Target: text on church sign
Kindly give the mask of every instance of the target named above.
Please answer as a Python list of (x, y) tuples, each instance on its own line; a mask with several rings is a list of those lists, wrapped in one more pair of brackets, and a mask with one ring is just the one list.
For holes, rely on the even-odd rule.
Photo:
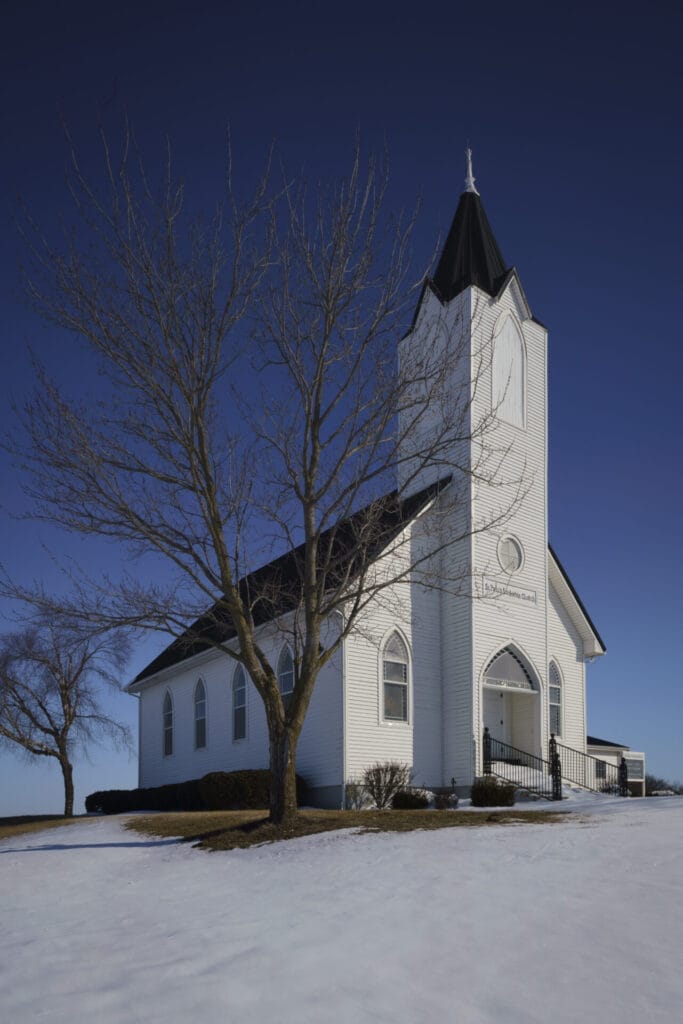
[(483, 578), (483, 596), (486, 597), (507, 599), (511, 598), (516, 601), (524, 603), (537, 605), (537, 595), (535, 591), (512, 585), (504, 581), (494, 580)]

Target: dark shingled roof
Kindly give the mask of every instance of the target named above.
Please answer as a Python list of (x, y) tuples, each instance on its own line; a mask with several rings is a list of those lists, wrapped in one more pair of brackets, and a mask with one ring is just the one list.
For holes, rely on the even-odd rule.
[(472, 192), (464, 192), (461, 197), (433, 279), (433, 284), (443, 302), (447, 302), (469, 286), (475, 285), (492, 296), (497, 295), (507, 273), (506, 266), (479, 196)]
[(613, 747), (626, 750), (631, 749), (624, 744), (616, 743), (591, 736), (586, 736), (587, 745), (605, 747)]
[[(360, 546), (363, 552), (362, 564), (375, 559), (451, 480), (450, 474), (406, 499), (401, 499), (396, 490), (377, 500), (323, 533), (320, 540), (320, 560), (329, 558), (328, 581), (332, 587), (347, 574), (352, 578), (361, 568), (360, 559), (356, 570), (352, 564)], [(252, 607), (252, 615), (256, 625), (261, 625), (294, 608), (300, 599), (305, 545), (300, 545), (241, 579), (240, 588), (242, 599)], [(225, 611), (216, 604), (207, 613), (196, 620), (183, 636), (176, 639), (136, 676), (134, 684), (210, 648), (213, 642), (223, 643), (235, 636), (235, 631)]]

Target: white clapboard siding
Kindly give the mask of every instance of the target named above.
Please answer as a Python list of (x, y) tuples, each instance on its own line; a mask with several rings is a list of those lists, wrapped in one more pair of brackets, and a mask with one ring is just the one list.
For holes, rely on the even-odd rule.
[(410, 617), (413, 651), (412, 694), (413, 726), (413, 757), (414, 781), (417, 785), (439, 786), (443, 784), (443, 749), (442, 745), (443, 699), (442, 601), (444, 593), (435, 583), (443, 578), (438, 570), (442, 562), (441, 548), (444, 540), (444, 532), (450, 529), (450, 516), (444, 510), (448, 503), (445, 493), (414, 522), (410, 530), (412, 558), (420, 564), (425, 557), (425, 571), (416, 573), (410, 591)]
[[(366, 767), (374, 763), (391, 760), (413, 765), (414, 679), (415, 675), (412, 626), (410, 607), (410, 584), (406, 581), (396, 583), (379, 592), (376, 598), (368, 604), (359, 627), (350, 634), (345, 645), (345, 671), (346, 781), (358, 779)], [(407, 722), (385, 721), (383, 714), (382, 653), (384, 645), (394, 630), (398, 631), (408, 650), (410, 658)], [(408, 554), (403, 548), (410, 534), (405, 534), (395, 547), (395, 551), (386, 555), (377, 563), (376, 570), (381, 577), (386, 572), (385, 580), (393, 578), (405, 564)]]
[[(235, 664), (225, 655), (212, 653), (194, 658), (162, 674), (143, 689), (140, 696), (140, 785), (148, 787), (200, 777), (211, 771), (229, 771), (248, 768), (264, 768), (268, 766), (268, 732), (263, 704), (251, 681), (247, 681), (247, 726), (245, 739), (234, 741), (232, 725), (232, 679)], [(341, 650), (322, 671), (317, 681), (299, 742), (296, 769), (311, 787), (339, 785), (342, 773), (342, 657)], [(207, 690), (207, 745), (197, 750), (194, 743), (194, 687), (201, 676)], [(172, 695), (174, 713), (174, 732), (173, 755), (163, 756), (162, 706), (166, 691)], [(274, 636), (261, 642), (272, 664), (276, 665), (282, 638)]]
[[(416, 420), (416, 405), (407, 404), (407, 412), (399, 414), (399, 428), (402, 439), (402, 460), (397, 468), (398, 486), (404, 495), (415, 493), (449, 472), (450, 468), (444, 464), (444, 452), (435, 450), (434, 454), (440, 456), (439, 464), (432, 464), (426, 454), (435, 436), (441, 436), (440, 425), (445, 411), (452, 416), (452, 403), (468, 403), (471, 370), (469, 357), (470, 307), (469, 289), (457, 296), (444, 307), (431, 290), (426, 288), (413, 328), (398, 344), (399, 372), (418, 377), (416, 402), (423, 402)], [(407, 456), (416, 451), (421, 452), (420, 468)], [(437, 381), (444, 365), (449, 367), (449, 377)]]
[[(474, 708), (472, 725), (478, 737), (483, 730), (482, 681), (487, 664), (502, 647), (514, 645), (534, 672), (537, 695), (511, 701), (512, 731), (518, 745), (532, 744), (531, 753), (542, 754), (546, 746), (545, 714), (547, 667), (546, 601), (547, 584), (546, 471), (547, 404), (546, 399), (546, 330), (528, 319), (514, 287), (510, 287), (496, 300), (477, 294), (477, 314), (473, 332), (473, 351), (486, 354), (492, 338), (495, 342), (508, 331), (523, 338), (525, 371), (523, 411), (516, 406), (512, 417), (520, 426), (501, 418), (509, 413), (509, 400), (502, 404), (494, 430), (485, 440), (481, 455), (486, 465), (490, 448), (491, 466), (501, 450), (509, 450), (496, 486), (477, 485), (472, 501), (475, 524), (494, 524), (473, 538), (473, 568), (485, 596), (473, 603)], [(483, 368), (473, 408), (475, 422), (490, 411), (500, 396), (500, 381), (494, 380), (495, 361), (482, 355), (479, 363)], [(525, 556), (521, 569), (510, 576), (502, 570), (498, 557), (499, 542), (508, 535), (520, 542)], [(495, 524), (496, 517), (512, 506), (512, 511), (503, 522)], [(520, 490), (525, 496), (515, 505)]]
[(586, 752), (585, 701), (585, 667), (583, 643), (567, 612), (554, 589), (551, 585), (549, 591), (548, 618), (548, 639), (549, 659), (554, 660), (559, 669), (562, 685), (561, 722), (561, 740), (565, 745)]
[[(447, 785), (453, 777), (459, 785), (467, 785), (471, 780), (473, 770), (474, 740), (472, 725), (473, 692), (472, 683), (472, 601), (469, 595), (469, 577), (471, 562), (471, 539), (467, 537), (444, 552), (444, 572), (454, 583), (441, 594), (441, 642), (443, 669), (443, 743), (442, 784)], [(469, 532), (469, 503), (453, 515), (453, 530), (460, 537)], [(461, 581), (458, 595), (458, 577)]]

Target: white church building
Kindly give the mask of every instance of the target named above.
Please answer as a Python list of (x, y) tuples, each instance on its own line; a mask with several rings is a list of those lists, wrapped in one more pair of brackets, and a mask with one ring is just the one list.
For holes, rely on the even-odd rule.
[[(469, 352), (469, 365), (480, 367), (471, 396), (472, 416), (494, 412), (496, 447), (505, 451), (509, 479), (524, 479), (523, 497), (495, 527), (468, 535), (440, 558), (455, 559), (472, 583), (469, 594), (409, 580), (397, 584), (391, 599), (370, 603), (362, 620), (318, 678), (298, 746), (297, 771), (307, 782), (310, 803), (332, 807), (343, 805), (345, 787), (373, 763), (392, 760), (412, 765), (415, 785), (466, 790), (486, 770), (517, 781), (526, 767), (539, 779), (559, 755), (563, 778), (595, 790), (613, 790), (618, 761), (594, 746), (587, 750), (586, 663), (605, 654), (605, 644), (548, 538), (548, 331), (532, 314), (516, 269), (506, 267), (476, 189), (471, 168), (433, 278), (423, 290), (411, 331), (399, 342), (399, 360), (409, 359), (412, 347), (433, 344), (433, 324), (460, 336)], [(241, 667), (209, 645), (184, 646), (176, 641), (138, 675), (127, 690), (139, 697), (139, 786), (149, 787), (201, 777), (208, 772), (268, 767), (268, 734), (263, 704)], [(448, 506), (449, 469), (405, 483), (410, 464), (399, 472), (396, 506), (402, 541), (422, 537), (424, 524)], [(261, 644), (277, 666), (283, 695), (293, 687), (292, 652), (276, 621), (261, 624)], [(499, 490), (470, 482), (465, 513), (473, 524), (494, 519)], [(643, 755), (601, 740), (627, 756), (633, 792), (642, 792)], [(402, 546), (391, 545), (379, 558), (400, 558)], [(457, 456), (473, 462), (481, 454), (472, 449)], [(387, 537), (393, 541), (396, 533), (388, 516)]]

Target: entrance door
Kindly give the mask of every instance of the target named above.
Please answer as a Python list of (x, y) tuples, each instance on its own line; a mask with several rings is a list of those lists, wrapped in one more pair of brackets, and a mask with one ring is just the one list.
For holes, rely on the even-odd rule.
[(509, 720), (507, 694), (501, 691), (485, 687), (483, 691), (483, 713), (484, 725), (488, 727), (490, 735), (500, 742), (509, 743)]

